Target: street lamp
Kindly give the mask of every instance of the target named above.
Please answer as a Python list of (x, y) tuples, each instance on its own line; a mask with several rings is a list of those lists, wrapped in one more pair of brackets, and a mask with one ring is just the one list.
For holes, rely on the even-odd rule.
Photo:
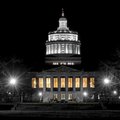
[(16, 78), (12, 78), (14, 77), (10, 78), (10, 82), (9, 80), (10, 85), (15, 86), (17, 81)]
[(85, 102), (87, 102), (87, 100), (88, 92), (84, 91), (83, 94)]
[(87, 92), (83, 92), (83, 96), (86, 97), (88, 96), (88, 93)]
[(9, 84), (13, 87), (13, 95), (15, 98), (15, 87), (17, 83), (17, 79), (15, 77), (11, 77), (9, 80)]
[(120, 96), (118, 96), (118, 99), (120, 99)]
[(9, 84), (13, 87), (14, 93), (15, 95), (15, 87), (17, 84), (17, 79), (15, 77), (11, 77), (9, 80)]
[(113, 92), (114, 95), (117, 95), (117, 91), (115, 89)]
[(103, 82), (104, 82), (105, 85), (109, 85), (110, 81), (110, 79), (106, 78), (105, 78)]
[(104, 96), (104, 100), (107, 101), (109, 101), (110, 95), (109, 97), (109, 92), (108, 87), (110, 86), (111, 80), (109, 78), (105, 78), (104, 77), (103, 82), (105, 86), (105, 87), (104, 91), (105, 89), (104, 93), (105, 92)]
[(39, 92), (38, 94), (40, 97), (40, 103), (42, 100), (42, 92)]

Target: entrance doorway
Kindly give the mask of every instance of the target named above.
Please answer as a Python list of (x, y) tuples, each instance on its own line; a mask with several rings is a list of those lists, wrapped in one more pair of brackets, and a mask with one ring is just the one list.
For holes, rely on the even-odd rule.
[(61, 100), (65, 100), (65, 94), (61, 94)]

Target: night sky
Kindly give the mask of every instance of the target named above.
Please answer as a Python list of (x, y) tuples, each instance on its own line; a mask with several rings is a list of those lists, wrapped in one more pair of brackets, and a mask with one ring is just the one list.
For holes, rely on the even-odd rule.
[(59, 5), (60, 1), (57, 3), (3, 3), (1, 10), (1, 25), (0, 30), (1, 28), (0, 47), (0, 59), (15, 57), (19, 59), (22, 59), (24, 64), (31, 68), (35, 70), (39, 70), (43, 67), (45, 54), (45, 43), (48, 37), (48, 32), (56, 30), (58, 26), (58, 21), (61, 16), (61, 10), (63, 7), (65, 12), (65, 16), (68, 21), (68, 26), (71, 30), (79, 32), (79, 38), (81, 42), (81, 48), (82, 66), (87, 69), (97, 69), (100, 60), (105, 61), (110, 59), (112, 55), (119, 46), (119, 39), (118, 35), (119, 31), (118, 32), (119, 26), (118, 27), (119, 19), (119, 12), (118, 8), (119, 8), (117, 3), (81, 3), (73, 3), (75, 2), (60, 4)]

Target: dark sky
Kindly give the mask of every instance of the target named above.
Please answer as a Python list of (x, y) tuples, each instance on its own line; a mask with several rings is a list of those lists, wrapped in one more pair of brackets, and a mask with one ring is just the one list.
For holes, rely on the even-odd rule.
[(118, 35), (119, 31), (118, 32), (119, 26), (119, 8), (117, 3), (86, 3), (73, 3), (75, 2), (60, 4), (62, 2), (60, 1), (57, 3), (6, 3), (2, 4), (1, 13), (1, 25), (0, 30), (1, 28), (0, 42), (1, 40), (0, 49), (0, 58), (2, 59), (6, 58), (15, 57), (23, 60), (24, 64), (32, 68), (37, 70), (43, 66), (45, 54), (45, 43), (47, 39), (49, 31), (53, 31), (57, 29), (58, 25), (58, 21), (61, 15), (61, 8), (64, 8), (65, 14), (68, 21), (68, 25), (71, 30), (78, 31), (79, 35), (79, 38), (81, 42), (81, 50), (82, 64), (85, 68), (92, 69), (97, 67), (99, 60), (106, 60), (110, 58), (113, 53), (119, 46), (119, 39)]

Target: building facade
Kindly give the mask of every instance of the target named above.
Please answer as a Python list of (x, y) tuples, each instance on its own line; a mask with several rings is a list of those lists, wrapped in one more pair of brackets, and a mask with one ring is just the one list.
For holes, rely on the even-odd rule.
[[(34, 89), (34, 93), (32, 97), (33, 99), (33, 101), (39, 101), (41, 98), (43, 101), (44, 102), (48, 102), (57, 100), (58, 101), (63, 101), (61, 100), (68, 101), (81, 102), (85, 99), (83, 98), (87, 98), (88, 96), (84, 96), (84, 94), (88, 94), (89, 93), (89, 98), (92, 100), (94, 98), (95, 80), (95, 73), (93, 72), (87, 72), (81, 71), (65, 66), (59, 66), (61, 67), (54, 68), (40, 72), (41, 73), (33, 73), (32, 80), (32, 89)], [(40, 93), (40, 97), (39, 95)]]
[(73, 69), (72, 66), (79, 65), (80, 65), (81, 61), (80, 50), (80, 46), (81, 44), (79, 39), (78, 38), (78, 33), (76, 32), (70, 31), (68, 27), (67, 26), (67, 20), (64, 16), (64, 11), (62, 11), (62, 16), (59, 20), (59, 26), (56, 31), (51, 32), (50, 31), (48, 35), (48, 39), (46, 42), (46, 64), (48, 65), (52, 65), (56, 68), (51, 68), (47, 70), (44, 70), (40, 72), (33, 72), (29, 74), (31, 74), (32, 86), (33, 91), (32, 98), (33, 101), (38, 101), (42, 100), (44, 102), (59, 101), (66, 101), (83, 102), (89, 95), (90, 100), (94, 99), (95, 90), (96, 73), (94, 72), (86, 72), (81, 70)]

